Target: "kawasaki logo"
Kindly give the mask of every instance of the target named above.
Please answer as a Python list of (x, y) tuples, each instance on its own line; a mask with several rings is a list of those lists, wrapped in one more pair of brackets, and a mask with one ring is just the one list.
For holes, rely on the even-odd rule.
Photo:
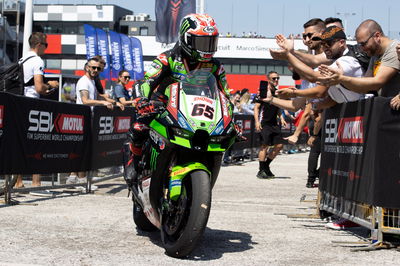
[(84, 130), (84, 116), (80, 115), (58, 114), (54, 122), (53, 121), (53, 113), (45, 111), (31, 110), (28, 117), (29, 125), (28, 131), (33, 132), (41, 132), (48, 133), (52, 132), (55, 127), (57, 133), (64, 133), (83, 134)]

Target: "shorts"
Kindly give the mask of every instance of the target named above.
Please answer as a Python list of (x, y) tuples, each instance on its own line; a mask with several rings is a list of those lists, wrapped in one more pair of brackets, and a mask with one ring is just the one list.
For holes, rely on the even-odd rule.
[(263, 125), (261, 131), (260, 133), (259, 131), (260, 142), (262, 145), (266, 145), (270, 146), (278, 144), (284, 144), (288, 142), (283, 139), (280, 127), (281, 126), (277, 126)]

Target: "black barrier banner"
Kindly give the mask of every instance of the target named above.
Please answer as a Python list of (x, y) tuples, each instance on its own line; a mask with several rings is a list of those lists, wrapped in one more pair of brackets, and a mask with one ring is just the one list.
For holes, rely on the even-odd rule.
[(400, 112), (391, 110), (389, 106), (390, 98), (377, 97), (371, 99), (339, 105), (326, 110), (322, 139), (322, 148), (320, 178), (320, 189), (335, 196), (376, 206), (391, 208), (400, 208), (400, 158), (399, 154), (400, 148)]
[(103, 106), (97, 106), (93, 109), (92, 132), (92, 169), (96, 169), (113, 166), (120, 165), (122, 164), (122, 146), (127, 137), (127, 134), (135, 118), (134, 108), (126, 108), (122, 112), (119, 108), (115, 108), (112, 111)]
[(90, 166), (90, 108), (86, 106), (36, 99), (13, 95), (5, 93), (0, 93), (1, 124), (0, 129), (2, 131), (0, 151), (0, 174), (42, 174), (83, 170), (89, 170)]

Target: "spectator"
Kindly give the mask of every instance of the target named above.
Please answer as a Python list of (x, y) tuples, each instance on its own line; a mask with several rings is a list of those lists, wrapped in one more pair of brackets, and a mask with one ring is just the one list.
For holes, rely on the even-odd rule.
[(348, 90), (359, 93), (367, 93), (372, 90), (376, 91), (380, 90), (381, 96), (388, 97), (392, 97), (397, 96), (400, 90), (400, 76), (399, 72), (400, 68), (400, 62), (397, 57), (396, 48), (399, 43), (398, 41), (392, 40), (385, 36), (380, 25), (375, 20), (366, 20), (359, 25), (356, 31), (356, 38), (358, 44), (367, 55), (372, 57), (367, 71), (364, 77), (358, 77), (347, 75), (343, 72), (343, 67), (340, 63), (336, 68), (324, 65), (319, 68), (324, 77), (318, 80), (329, 86), (339, 84), (346, 87)]
[[(77, 83), (76, 88), (77, 97), (76, 104), (83, 104), (92, 106), (99, 105), (103, 105), (112, 110), (114, 105), (116, 105), (122, 109), (124, 109), (124, 105), (109, 98), (108, 94), (98, 94), (101, 95), (103, 99), (98, 99), (97, 95), (98, 93), (96, 86), (95, 80), (96, 78), (102, 70), (101, 61), (98, 57), (93, 57), (86, 62), (84, 69), (86, 74), (80, 78)], [(79, 178), (74, 172), (69, 176), (66, 181), (67, 184), (85, 183), (87, 179), (85, 177), (85, 172), (78, 172)], [(92, 186), (92, 190), (96, 190), (98, 188), (96, 186)]]
[(240, 100), (238, 104), (238, 112), (241, 114), (248, 114), (253, 115), (254, 113), (254, 104), (251, 104), (250, 101), (251, 96), (247, 89), (240, 98)]
[[(48, 46), (47, 40), (47, 36), (43, 33), (39, 32), (35, 32), (31, 34), (28, 41), (30, 48), (29, 52), (27, 52), (25, 56), (20, 59), (19, 62), (27, 61), (23, 64), (24, 80), (24, 95), (27, 97), (36, 98), (40, 98), (40, 95), (47, 95), (53, 93), (57, 89), (59, 85), (57, 81), (48, 81), (46, 84), (44, 81), (44, 62), (40, 56), (44, 55), (46, 50)], [(39, 174), (33, 174), (32, 179), (32, 186), (41, 186), (41, 179)], [(20, 188), (24, 187), (22, 179), (22, 175), (19, 175), (15, 186), (16, 188)]]
[[(273, 105), (264, 102), (261, 100), (267, 96), (267, 91), (260, 91), (259, 94), (260, 99), (256, 104), (254, 108), (254, 115), (256, 130), (259, 133), (261, 145), (259, 153), (259, 172), (257, 173), (257, 177), (263, 179), (270, 178), (274, 178), (274, 174), (270, 171), (270, 165), (273, 160), (279, 153), (282, 148), (284, 143), (281, 132), (281, 128), (278, 124), (278, 117), (280, 117), (282, 124), (286, 125), (286, 123), (283, 119), (279, 108)], [(279, 73), (272, 71), (267, 74), (268, 80), (268, 90), (274, 94), (279, 83)], [(268, 147), (273, 145), (272, 151), (268, 152)]]
[(125, 106), (130, 105), (132, 105), (134, 101), (132, 100), (136, 98), (136, 93), (132, 89), (132, 88), (128, 89), (126, 86), (130, 80), (131, 78), (128, 71), (124, 70), (121, 70), (118, 75), (118, 80), (117, 84), (114, 88), (114, 90), (115, 98), (121, 103)]

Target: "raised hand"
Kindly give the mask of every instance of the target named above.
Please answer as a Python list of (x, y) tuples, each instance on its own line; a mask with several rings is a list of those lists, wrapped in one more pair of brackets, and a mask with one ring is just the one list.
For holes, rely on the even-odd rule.
[(336, 62), (337, 68), (335, 68), (323, 64), (318, 67), (319, 72), (321, 73), (322, 77), (319, 77), (318, 80), (320, 82), (326, 86), (332, 86), (340, 83), (340, 79), (343, 74), (344, 71), (339, 62)]
[(284, 36), (281, 34), (279, 34), (275, 36), (276, 41), (279, 47), (285, 51), (287, 53), (288, 53), (294, 50), (294, 40), (292, 35), (290, 39), (288, 39)]

